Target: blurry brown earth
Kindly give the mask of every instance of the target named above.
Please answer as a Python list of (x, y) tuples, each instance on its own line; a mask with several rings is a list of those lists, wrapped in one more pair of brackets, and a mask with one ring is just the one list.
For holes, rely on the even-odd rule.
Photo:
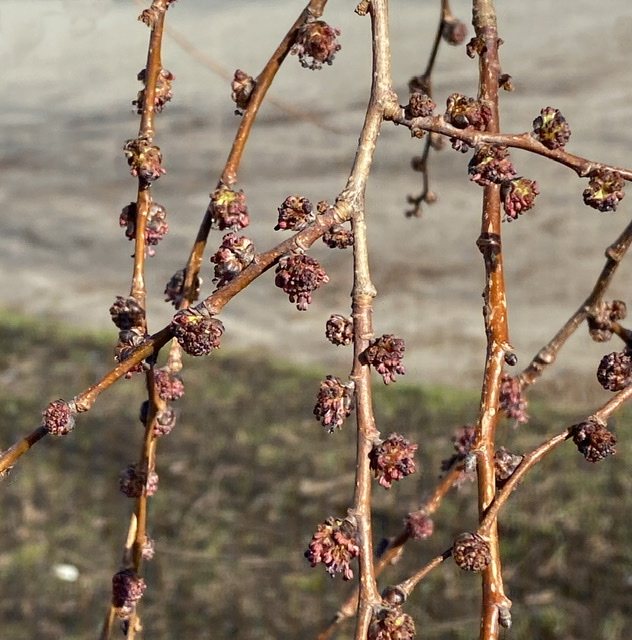
[[(0, 1), (0, 49), (2, 53), (0, 229), (2, 239), (0, 305), (6, 309), (97, 329), (110, 326), (108, 309), (116, 295), (126, 295), (130, 283), (132, 247), (117, 224), (121, 208), (135, 198), (135, 180), (131, 179), (122, 153), (124, 140), (134, 137), (139, 123), (130, 106), (140, 86), (135, 76), (144, 65), (148, 30), (135, 19), (140, 10), (133, 1)], [(481, 189), (467, 179), (467, 157), (448, 148), (432, 157), (432, 187), (440, 199), (418, 219), (405, 219), (406, 196), (420, 191), (419, 176), (410, 170), (410, 159), (421, 147), (405, 130), (386, 125), (379, 141), (368, 198), (368, 218), (373, 279), (378, 290), (374, 318), (376, 333), (394, 333), (406, 339), (409, 380), (477, 386), (485, 351), (481, 307), (483, 265), (475, 244), (479, 229)], [(615, 165), (629, 166), (632, 4), (627, 0), (536, 0), (498, 4), (503, 72), (511, 74), (516, 91), (502, 95), (502, 126), (506, 132), (526, 132), (543, 106), (559, 107), (573, 128), (568, 151)], [(302, 69), (295, 58), (287, 59), (270, 94), (335, 129), (336, 133), (265, 104), (246, 151), (238, 186), (246, 191), (252, 220), (249, 234), (262, 251), (282, 237), (273, 230), (278, 205), (291, 193), (331, 202), (345, 185), (364, 114), (370, 81), (369, 21), (355, 15), (348, 3), (330, 3), (325, 19), (342, 30), (342, 48), (333, 65), (318, 72)], [(624, 200), (616, 213), (599, 213), (582, 205), (581, 193), (587, 184), (562, 167), (516, 151), (513, 158), (519, 173), (539, 181), (541, 194), (534, 210), (506, 227), (504, 240), (511, 338), (522, 366), (546, 342), (587, 295), (604, 261), (604, 250), (628, 223), (632, 200)], [(193, 237), (228, 153), (238, 123), (227, 82), (168, 35), (163, 56), (164, 66), (175, 74), (174, 99), (157, 121), (156, 143), (163, 149), (167, 173), (155, 187), (155, 198), (167, 207), (171, 231), (149, 263), (150, 328), (155, 331), (169, 321), (171, 308), (161, 300), (166, 280), (185, 263)], [(225, 348), (235, 350), (256, 348), (295, 362), (324, 365), (342, 377), (349, 366), (348, 352), (325, 343), (323, 327), (331, 312), (349, 312), (350, 251), (331, 251), (320, 245), (313, 250), (331, 276), (306, 313), (297, 312), (267, 274), (232, 302), (221, 315), (226, 327)], [(197, 51), (231, 72), (238, 67), (256, 75), (303, 6), (304, 0), (205, 3), (182, 0), (170, 9), (167, 20)], [(406, 101), (407, 79), (423, 70), (437, 20), (438, 4), (401, 1), (391, 6), (394, 81), (402, 103)], [(559, 358), (561, 379), (574, 381), (576, 393), (591, 393), (597, 359), (618, 345), (595, 345), (580, 331)], [(440, 106), (452, 91), (475, 95), (477, 67), (462, 48), (443, 47), (433, 86)], [(632, 269), (623, 265), (611, 295), (626, 300)], [(470, 3), (455, 0), (453, 10), (467, 21)], [(204, 261), (205, 291), (211, 291), (212, 268)], [(210, 254), (221, 241), (217, 232), (210, 238)]]

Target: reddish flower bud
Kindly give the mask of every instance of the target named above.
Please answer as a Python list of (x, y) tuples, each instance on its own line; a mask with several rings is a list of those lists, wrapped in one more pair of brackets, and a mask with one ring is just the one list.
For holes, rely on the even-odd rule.
[(513, 377), (506, 373), (502, 374), (499, 403), (499, 408), (504, 411), (507, 417), (511, 419), (515, 419), (518, 423), (526, 423), (530, 420), (526, 411), (528, 406), (528, 402), (522, 392), (522, 384), (519, 377)]
[(455, 562), (461, 569), (468, 571), (481, 571), (485, 569), (491, 561), (491, 554), (489, 544), (485, 541), (483, 537), (476, 533), (463, 533), (456, 538), (452, 549), (452, 555)]
[[(127, 330), (123, 330), (119, 332), (119, 338), (114, 353), (114, 357), (117, 362), (123, 362), (129, 358), (134, 353), (135, 349), (143, 344), (147, 338), (144, 328), (142, 327), (133, 327)], [(148, 370), (149, 366), (147, 362), (143, 360), (134, 365), (126, 374), (125, 378), (131, 378), (133, 373), (141, 373)]]
[(319, 562), (324, 564), (329, 575), (334, 577), (337, 572), (342, 573), (344, 580), (349, 580), (354, 576), (349, 563), (359, 555), (360, 550), (356, 540), (356, 525), (348, 519), (342, 520), (330, 517), (325, 523), (318, 525), (317, 531), (313, 536), (308, 548), (304, 555), (314, 568)]
[(630, 385), (632, 381), (632, 353), (627, 349), (621, 352), (615, 352), (605, 355), (600, 362), (597, 372), (597, 378), (602, 387), (607, 390), (614, 392), (620, 391)]
[(196, 307), (182, 310), (175, 314), (171, 323), (171, 328), (174, 336), (188, 355), (198, 356), (207, 355), (212, 351), (220, 347), (220, 339), (224, 331), (224, 327), (221, 321), (213, 317), (203, 304)]
[(123, 148), (130, 170), (132, 176), (137, 177), (148, 183), (154, 181), (167, 171), (162, 166), (162, 155), (159, 148), (151, 143), (151, 139), (147, 137), (140, 137), (135, 139), (131, 139), (126, 142)]
[(243, 115), (249, 103), (251, 95), (256, 83), (252, 77), (238, 68), (234, 73), (234, 77), (231, 83), (231, 98), (235, 103), (237, 107), (235, 111), (235, 115)]
[(353, 340), (353, 319), (337, 314), (331, 315), (326, 324), (325, 334), (328, 340), (333, 344), (338, 346), (351, 344)]
[[(166, 297), (164, 301), (171, 302), (176, 308), (184, 301), (186, 292), (184, 288), (186, 277), (186, 269), (180, 269), (174, 273), (174, 274), (166, 285), (164, 293)], [(193, 283), (193, 294), (191, 298), (191, 302), (199, 299), (200, 290), (202, 282), (202, 279), (196, 276)]]
[(311, 202), (306, 198), (295, 195), (287, 197), (278, 209), (278, 222), (274, 230), (293, 230), (298, 231), (304, 229), (315, 220), (315, 216)]
[(133, 328), (142, 326), (145, 318), (145, 311), (133, 297), (124, 298), (121, 296), (117, 296), (115, 301), (109, 311), (113, 323), (121, 330), (128, 330)]
[(422, 540), (431, 536), (434, 530), (434, 524), (431, 518), (425, 514), (423, 510), (409, 513), (404, 520), (404, 525), (409, 536), (414, 540)]
[(56, 436), (63, 436), (68, 434), (74, 429), (77, 410), (74, 402), (69, 403), (61, 399), (56, 401), (51, 402), (43, 413), (44, 425), (49, 434)]
[(354, 232), (350, 229), (348, 229), (341, 225), (336, 224), (323, 234), (322, 239), (327, 246), (333, 249), (344, 249), (353, 246), (355, 239)]
[(235, 232), (230, 232), (223, 237), (222, 242), (218, 250), (210, 259), (215, 265), (213, 282), (216, 283), (219, 288), (231, 281), (244, 270), (247, 266), (251, 264), (256, 254), (255, 246), (251, 240), (244, 236), (238, 236)]
[(291, 55), (298, 55), (300, 64), (305, 68), (316, 70), (321, 69), (324, 64), (331, 65), (337, 52), (341, 49), (341, 45), (337, 43), (336, 37), (340, 35), (340, 30), (331, 27), (324, 21), (317, 20), (307, 22), (298, 30), (295, 43), (290, 51)]
[(497, 484), (500, 485), (511, 476), (522, 460), (524, 456), (514, 455), (504, 447), (502, 447), (496, 451), (494, 457), (495, 475)]
[[(169, 228), (166, 219), (167, 214), (166, 210), (162, 205), (152, 202), (147, 216), (145, 232), (145, 240), (147, 247), (147, 253), (150, 257), (155, 255), (155, 250), (151, 247), (158, 244), (163, 237), (168, 233)], [(119, 225), (126, 228), (126, 237), (130, 240), (134, 240), (136, 236), (137, 208), (137, 204), (133, 202), (123, 208), (119, 220)]]
[(296, 304), (298, 310), (305, 311), (312, 300), (311, 293), (329, 281), (329, 277), (321, 267), (317, 260), (299, 252), (282, 256), (276, 267), (275, 285), (288, 294), (290, 302)]
[(625, 181), (618, 173), (606, 170), (597, 170), (590, 179), (589, 183), (589, 187), (584, 190), (583, 197), (585, 204), (594, 208), (600, 211), (615, 211), (619, 203), (625, 195), (623, 190)]
[(625, 303), (620, 300), (615, 300), (611, 302), (601, 301), (598, 307), (588, 319), (588, 326), (590, 337), (597, 342), (605, 342), (610, 340), (613, 334), (613, 324), (627, 317), (627, 308)]
[(370, 345), (364, 353), (366, 361), (378, 371), (382, 375), (384, 383), (394, 382), (396, 374), (402, 375), (405, 374), (405, 368), (402, 363), (405, 346), (403, 339), (397, 338), (391, 334), (386, 334), (381, 337), (372, 341)]
[(409, 443), (409, 441), (399, 434), (393, 433), (386, 440), (374, 445), (369, 455), (371, 467), (380, 485), (387, 489), (391, 487), (393, 482), (416, 472), (416, 466), (413, 458), (418, 445)]
[(378, 610), (373, 619), (369, 628), (367, 640), (414, 640), (415, 636), (415, 628), (414, 621), (411, 616), (402, 612), (400, 607), (386, 607)]
[(501, 190), (501, 196), (503, 200), (506, 221), (510, 222), (515, 219), (525, 211), (529, 210), (533, 207), (535, 198), (539, 193), (538, 183), (526, 178), (517, 178), (503, 183)]
[(245, 195), (243, 190), (236, 192), (225, 187), (220, 187), (211, 194), (211, 201), (209, 205), (212, 221), (212, 226), (220, 230), (233, 229), (242, 229), (249, 225), (248, 209), (245, 203)]
[(436, 107), (436, 105), (426, 92), (416, 91), (409, 96), (409, 103), (405, 108), (405, 113), (407, 118), (425, 117), (432, 116), (433, 112)]
[(540, 115), (533, 122), (533, 133), (537, 140), (550, 149), (554, 149), (563, 148), (570, 138), (571, 132), (568, 124), (559, 110), (550, 107), (541, 110)]
[[(170, 101), (173, 97), (172, 90), (172, 83), (175, 79), (174, 75), (166, 69), (161, 69), (159, 73), (156, 85), (154, 107), (155, 112), (160, 113), (163, 109), (166, 103)], [(137, 99), (132, 102), (138, 114), (142, 114), (144, 106), (145, 89), (138, 92)], [(146, 69), (142, 69), (139, 73), (137, 77), (140, 82), (146, 85)]]
[(514, 178), (516, 174), (515, 170), (506, 147), (493, 146), (487, 145), (481, 145), (476, 150), (468, 166), (468, 172), (470, 176), (470, 180), (482, 186), (484, 186), (494, 183), (499, 184)]
[(444, 117), (446, 122), (459, 129), (465, 129), (470, 127), (476, 130), (482, 131), (486, 129), (491, 120), (492, 115), (489, 107), (476, 99), (467, 97), (465, 95), (454, 93), (447, 100), (447, 109)]
[(172, 372), (168, 367), (166, 367), (155, 370), (155, 384), (159, 397), (167, 401), (176, 401), (184, 395), (184, 386), (181, 376)]
[(115, 574), (112, 579), (112, 603), (119, 618), (127, 619), (132, 614), (138, 602), (142, 597), (146, 588), (145, 582), (132, 569), (125, 569)]
[(589, 418), (588, 420), (575, 425), (569, 428), (569, 434), (573, 436), (573, 441), (581, 454), (585, 457), (587, 461), (594, 463), (599, 461), (610, 455), (616, 454), (616, 448), (617, 438), (606, 427), (604, 423), (594, 418)]
[(353, 393), (354, 387), (353, 383), (343, 384), (339, 378), (332, 376), (327, 376), (326, 380), (320, 383), (320, 387), (317, 402), (314, 408), (313, 413), (323, 426), (327, 428), (329, 433), (332, 433), (336, 428), (340, 429), (344, 421), (350, 414), (354, 407), (354, 398)]

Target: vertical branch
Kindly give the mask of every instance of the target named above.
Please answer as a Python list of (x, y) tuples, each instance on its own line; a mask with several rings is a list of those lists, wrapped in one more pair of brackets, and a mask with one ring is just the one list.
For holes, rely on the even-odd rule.
[[(151, 8), (156, 10), (155, 19), (152, 23), (147, 59), (144, 76), (144, 85), (141, 118), (138, 139), (151, 144), (155, 130), (154, 126), (156, 87), (162, 68), (161, 52), (165, 15), (168, 6), (166, 0), (154, 0)], [(152, 202), (150, 188), (150, 182), (141, 175), (138, 176), (138, 190), (136, 204), (136, 231), (133, 276), (130, 295), (144, 308), (146, 307), (146, 293), (144, 273), (146, 250), (146, 229), (147, 219)]]
[[(487, 350), (476, 441), (473, 448), (477, 455), (479, 518), (483, 519), (486, 510), (495, 497), (496, 487), (494, 460), (496, 430), (499, 418), (499, 392), (505, 351), (510, 348), (508, 336), (507, 312), (501, 243), (501, 206), (499, 185), (494, 184), (484, 187), (481, 235), (477, 242), (484, 258), (486, 277), (484, 296), (484, 318), (487, 341)], [(492, 133), (499, 133), (498, 95), (500, 68), (498, 57), (498, 37), (495, 12), (492, 0), (473, 0), (473, 24), (481, 53), (479, 60), (479, 99), (491, 110), (491, 118), (487, 130)], [(482, 576), (482, 611), (480, 640), (494, 640), (499, 636), (498, 607), (508, 608), (510, 604), (504, 593), (501, 571), (497, 522), (495, 521), (488, 527), (488, 540), (492, 560)]]
[(379, 436), (373, 412), (370, 373), (370, 365), (362, 358), (373, 336), (372, 315), (372, 301), (377, 293), (370, 277), (365, 215), (365, 195), (366, 185), (386, 105), (393, 99), (390, 71), (390, 53), (388, 29), (388, 0), (371, 0), (370, 7), (372, 38), (373, 78), (370, 99), (352, 169), (346, 188), (339, 198), (353, 207), (352, 226), (354, 233), (354, 278), (352, 294), (352, 312), (354, 323), (354, 364), (351, 377), (355, 384), (357, 428), (357, 460), (355, 492), (351, 514), (355, 517), (360, 545), (360, 584), (355, 639), (362, 640), (366, 638), (374, 604), (381, 602), (377, 588), (373, 558), (371, 516), (371, 476), (369, 455), (375, 438)]

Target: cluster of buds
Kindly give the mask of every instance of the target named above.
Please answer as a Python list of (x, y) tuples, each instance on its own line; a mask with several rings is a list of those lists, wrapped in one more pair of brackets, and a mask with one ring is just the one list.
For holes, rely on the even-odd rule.
[(632, 351), (626, 348), (621, 352), (615, 352), (605, 355), (600, 362), (597, 372), (597, 378), (602, 387), (607, 390), (614, 392), (620, 391), (629, 386), (632, 381)]
[(495, 474), (497, 486), (501, 486), (513, 473), (522, 460), (522, 456), (512, 454), (511, 452), (504, 447), (502, 447), (495, 452), (494, 459)]
[(248, 209), (245, 203), (245, 195), (242, 189), (237, 192), (223, 186), (214, 191), (211, 195), (211, 200), (209, 207), (213, 226), (219, 230), (234, 229), (242, 229), (249, 225), (249, 220)]
[[(160, 409), (156, 413), (154, 422), (153, 433), (155, 437), (160, 437), (164, 435), (168, 435), (176, 425), (176, 414), (174, 410), (167, 405), (164, 409)], [(139, 417), (140, 421), (143, 426), (146, 426), (149, 415), (149, 403), (146, 399), (141, 405)]]
[(548, 149), (562, 149), (569, 140), (571, 133), (569, 125), (559, 110), (548, 106), (547, 108), (541, 110), (540, 114), (533, 122), (533, 136)]
[(316, 404), (314, 408), (313, 412), (317, 420), (332, 433), (336, 428), (340, 429), (344, 421), (350, 414), (354, 407), (354, 386), (352, 382), (344, 384), (339, 378), (332, 376), (327, 376), (326, 380), (321, 382)]
[[(171, 302), (175, 307), (179, 307), (186, 297), (186, 292), (184, 288), (186, 280), (186, 269), (181, 269), (176, 271), (167, 284), (164, 291), (166, 302)], [(196, 274), (192, 287), (193, 291), (191, 297), (191, 301), (196, 301), (199, 297), (202, 281)]]
[(349, 229), (339, 224), (334, 225), (323, 234), (322, 239), (325, 244), (330, 248), (335, 249), (345, 249), (354, 245), (355, 239), (354, 233), (352, 229)]
[[(148, 211), (145, 230), (145, 240), (147, 247), (147, 252), (149, 256), (155, 255), (155, 251), (152, 247), (157, 245), (168, 232), (169, 228), (166, 220), (167, 214), (165, 207), (157, 203), (152, 202)], [(126, 228), (126, 237), (130, 240), (136, 239), (137, 206), (135, 202), (132, 202), (122, 209), (119, 219), (119, 225)]]
[(367, 636), (368, 640), (413, 640), (415, 637), (415, 626), (413, 618), (402, 611), (401, 606), (393, 606), (389, 604), (378, 609), (375, 613), (370, 625)]
[(159, 147), (152, 144), (151, 138), (144, 136), (135, 139), (131, 139), (126, 142), (123, 148), (130, 170), (132, 176), (137, 177), (147, 183), (153, 182), (166, 172), (162, 165), (162, 155)]
[(594, 463), (616, 453), (616, 448), (617, 438), (608, 430), (603, 422), (591, 416), (587, 421), (576, 424), (569, 428), (569, 434), (572, 438), (580, 453), (584, 456), (587, 461)]
[(509, 419), (515, 419), (517, 423), (526, 423), (530, 420), (527, 412), (528, 404), (527, 400), (522, 392), (522, 384), (519, 377), (514, 377), (506, 373), (503, 373), (500, 390), (499, 407)]
[(452, 440), (455, 452), (452, 456), (441, 463), (441, 467), (442, 471), (448, 471), (453, 468), (455, 464), (465, 461), (471, 450), (476, 438), (476, 430), (474, 426), (470, 425), (465, 425), (453, 436)]
[(471, 128), (478, 131), (484, 131), (490, 123), (492, 116), (491, 109), (480, 101), (455, 92), (447, 98), (447, 107), (444, 118), (446, 122), (459, 129), (464, 129)]
[(139, 327), (143, 326), (145, 317), (145, 312), (136, 299), (130, 296), (126, 298), (118, 295), (109, 310), (110, 315), (113, 322), (120, 331), (129, 330), (135, 327)]
[(235, 103), (237, 108), (235, 111), (235, 115), (243, 115), (249, 103), (252, 92), (255, 86), (255, 81), (250, 75), (239, 69), (237, 69), (234, 74), (234, 78), (231, 82), (231, 98)]
[(219, 288), (231, 281), (245, 269), (254, 260), (256, 253), (255, 247), (252, 240), (244, 236), (238, 236), (235, 232), (231, 232), (223, 236), (222, 243), (218, 250), (209, 260), (215, 264), (213, 283), (216, 283)]
[(322, 69), (323, 64), (331, 65), (337, 52), (342, 48), (336, 39), (340, 34), (340, 30), (329, 26), (325, 21), (313, 20), (305, 23), (298, 31), (294, 45), (290, 51), (291, 55), (297, 55), (302, 67), (314, 70)]
[(444, 41), (452, 46), (456, 46), (460, 45), (464, 42), (467, 35), (467, 27), (465, 23), (454, 17), (451, 16), (443, 20), (442, 25), (441, 35)]
[(476, 150), (468, 166), (468, 172), (470, 176), (470, 180), (482, 186), (493, 184), (500, 184), (515, 177), (516, 173), (515, 169), (511, 161), (509, 153), (506, 147), (502, 146), (480, 145)]
[(181, 310), (175, 314), (171, 323), (171, 331), (186, 353), (193, 356), (207, 355), (220, 347), (220, 339), (224, 331), (224, 327), (221, 321), (213, 316), (204, 305), (200, 303), (197, 307)]
[(157, 392), (160, 398), (166, 401), (175, 401), (181, 398), (184, 394), (184, 385), (181, 376), (173, 372), (167, 367), (163, 367), (155, 370), (155, 383)]
[(297, 251), (280, 258), (276, 268), (275, 285), (288, 294), (290, 302), (296, 304), (298, 310), (305, 311), (312, 300), (312, 293), (323, 284), (328, 282), (329, 278), (316, 259), (312, 258), (301, 252)]
[(409, 98), (409, 103), (405, 108), (405, 114), (407, 118), (426, 117), (432, 116), (433, 112), (436, 107), (436, 105), (425, 91), (413, 91)]
[(346, 317), (338, 314), (331, 315), (326, 324), (325, 334), (327, 339), (333, 344), (337, 346), (348, 346), (353, 340), (353, 322), (352, 318)]
[(348, 518), (342, 520), (335, 518), (328, 518), (326, 522), (318, 525), (317, 529), (304, 555), (314, 568), (318, 563), (323, 563), (328, 574), (332, 577), (341, 572), (344, 580), (349, 580), (354, 576), (350, 566), (351, 561), (358, 556), (360, 551), (357, 541), (357, 528), (354, 522)]
[(127, 467), (119, 474), (119, 487), (121, 492), (128, 497), (133, 498), (137, 498), (141, 496), (144, 490), (147, 496), (151, 496), (156, 492), (158, 485), (158, 475), (154, 470), (148, 471), (142, 465), (134, 464)]
[(409, 537), (414, 540), (422, 540), (431, 536), (434, 531), (434, 524), (432, 520), (423, 509), (418, 511), (409, 513), (404, 520), (404, 526)]
[(386, 439), (374, 444), (369, 455), (370, 461), (370, 467), (374, 472), (379, 484), (386, 489), (390, 488), (393, 482), (401, 479), (415, 472), (416, 468), (414, 457), (418, 445), (412, 444), (401, 435), (393, 433)]
[(386, 334), (372, 341), (364, 354), (365, 361), (375, 368), (382, 377), (385, 384), (395, 381), (395, 374), (401, 375), (405, 374), (405, 368), (402, 363), (405, 346), (404, 340), (391, 334)]
[(537, 182), (524, 177), (520, 177), (512, 180), (508, 180), (502, 183), (501, 190), (501, 196), (503, 203), (506, 221), (510, 222), (515, 219), (524, 212), (529, 210), (533, 207), (536, 196), (539, 194), (539, 188)]
[(299, 231), (305, 228), (315, 220), (315, 216), (312, 203), (306, 198), (296, 195), (292, 195), (287, 197), (278, 209), (278, 221), (275, 230), (290, 230)]
[[(134, 326), (129, 329), (121, 330), (119, 333), (117, 345), (116, 344), (114, 355), (116, 361), (121, 363), (128, 359), (133, 353), (137, 347), (141, 346), (145, 342), (147, 335), (142, 326)], [(126, 374), (125, 378), (130, 378), (133, 373), (139, 373), (149, 370), (149, 365), (143, 360), (134, 365)]]
[(603, 212), (616, 210), (619, 203), (625, 195), (623, 190), (625, 183), (624, 179), (617, 173), (612, 171), (599, 169), (590, 178), (588, 187), (583, 192), (583, 199), (585, 204), (591, 207)]
[(459, 535), (455, 540), (452, 549), (452, 556), (456, 564), (463, 570), (477, 572), (482, 571), (488, 566), (491, 561), (491, 554), (489, 545), (482, 536), (476, 533), (467, 532)]
[(601, 301), (598, 306), (588, 318), (588, 327), (590, 337), (596, 342), (605, 342), (610, 340), (613, 334), (613, 325), (621, 320), (625, 319), (627, 315), (627, 308), (625, 302), (618, 300), (614, 300), (610, 302)]
[[(163, 109), (166, 103), (170, 101), (173, 97), (172, 90), (172, 83), (176, 77), (170, 72), (163, 68), (158, 75), (155, 92), (154, 107), (154, 111), (160, 113)], [(137, 99), (131, 102), (136, 108), (138, 115), (142, 114), (144, 107), (145, 93), (145, 89), (138, 91)], [(142, 69), (138, 74), (137, 78), (141, 82), (146, 85), (146, 78), (147, 74), (146, 69)]]
[(112, 577), (112, 604), (118, 617), (122, 619), (128, 619), (135, 609), (138, 602), (142, 597), (146, 587), (144, 580), (137, 575), (132, 569), (126, 569), (118, 572)]
[(44, 426), (50, 435), (61, 436), (67, 435), (74, 429), (77, 410), (76, 406), (74, 402), (69, 403), (61, 399), (56, 401), (51, 402), (43, 413)]

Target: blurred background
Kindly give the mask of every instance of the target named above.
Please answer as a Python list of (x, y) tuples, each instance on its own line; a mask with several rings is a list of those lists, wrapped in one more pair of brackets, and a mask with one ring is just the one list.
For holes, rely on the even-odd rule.
[[(223, 311), (225, 361), (199, 363), (186, 382), (201, 385), (183, 401), (180, 439), (160, 476), (173, 478), (155, 498), (160, 560), (151, 565), (148, 627), (155, 637), (308, 638), (335, 610), (345, 588), (306, 568), (302, 553), (318, 521), (344, 512), (349, 499), (350, 432), (327, 439), (310, 415), (319, 376), (347, 374), (350, 354), (325, 342), (324, 323), (331, 313), (349, 313), (350, 252), (329, 250), (319, 244), (313, 250), (331, 277), (306, 313), (297, 312), (267, 273)], [(135, 75), (144, 67), (148, 31), (136, 18), (142, 6), (130, 0), (0, 0), (0, 51), (5, 61), (0, 105), (1, 309), (4, 318), (2, 447), (32, 428), (49, 399), (71, 396), (109, 368), (116, 332), (107, 313), (113, 299), (129, 291), (133, 249), (118, 224), (119, 211), (136, 196), (121, 146), (139, 130), (131, 102), (140, 88)], [(393, 333), (406, 339), (406, 382), (384, 396), (384, 429), (401, 430), (423, 444), (425, 474), (387, 495), (381, 535), (394, 535), (406, 510), (417, 508), (450, 453), (449, 437), (462, 423), (474, 420), (484, 352), (481, 306), (483, 263), (475, 244), (480, 228), (480, 187), (467, 180), (467, 157), (448, 148), (431, 158), (431, 187), (440, 199), (418, 219), (405, 219), (406, 196), (421, 191), (420, 177), (409, 166), (421, 147), (405, 130), (385, 125), (378, 146), (367, 203), (373, 278), (378, 290), (374, 318), (376, 333)], [(127, 506), (116, 490), (118, 470), (128, 464), (143, 384), (135, 380), (103, 399), (86, 419), (85, 436), (37, 446), (3, 484), (0, 500), (4, 543), (0, 558), (3, 627), (11, 638), (81, 638), (94, 636), (122, 539)], [(591, 468), (571, 451), (516, 496), (506, 540), (521, 541), (508, 550), (510, 594), (523, 612), (510, 637), (625, 639), (632, 631), (629, 606), (631, 565), (624, 523), (630, 516), (629, 449), (622, 445), (616, 459)], [(161, 301), (165, 282), (183, 265), (238, 126), (228, 84), (236, 67), (256, 76), (301, 9), (304, 1), (216, 2), (181, 0), (170, 9), (162, 63), (176, 76), (173, 101), (157, 119), (156, 143), (162, 148), (167, 173), (155, 186), (154, 197), (167, 207), (170, 231), (148, 263), (149, 327), (156, 331), (168, 322), (173, 309)], [(543, 106), (559, 107), (572, 128), (569, 152), (627, 167), (632, 7), (626, 0), (498, 3), (503, 72), (511, 74), (516, 91), (502, 95), (501, 123), (506, 132), (526, 132)], [(324, 18), (340, 30), (342, 48), (332, 66), (314, 73), (289, 57), (275, 81), (247, 147), (237, 186), (246, 192), (252, 223), (247, 232), (261, 252), (281, 239), (274, 229), (277, 208), (290, 193), (332, 202), (346, 182), (367, 102), (370, 77), (370, 26), (347, 5), (331, 1)], [(504, 229), (510, 334), (522, 367), (585, 299), (603, 263), (603, 253), (627, 224), (631, 204), (625, 198), (616, 213), (599, 213), (582, 205), (585, 183), (567, 169), (515, 151), (516, 169), (541, 184), (535, 209)], [(581, 329), (560, 355), (558, 366), (537, 385), (542, 404), (528, 433), (509, 432), (521, 450), (593, 409), (604, 397), (593, 375), (601, 355), (620, 347), (594, 344)], [(478, 582), (449, 569), (412, 604), (424, 635), (441, 639), (474, 636)], [(423, 71), (438, 17), (438, 3), (392, 2), (393, 77), (401, 102), (406, 103), (408, 78)], [(477, 65), (459, 48), (443, 46), (433, 81), (439, 110), (450, 93), (476, 94)], [(471, 487), (461, 503), (452, 503), (434, 552), (443, 548), (472, 503)], [(425, 599), (433, 592), (456, 608), (469, 593), (473, 607), (461, 615)], [(626, 300), (631, 269), (623, 265), (611, 294)], [(63, 582), (53, 569), (66, 562), (81, 569), (77, 582)], [(453, 13), (467, 22), (471, 3), (453, 0)], [(205, 293), (212, 291), (212, 264), (204, 262)], [(248, 395), (270, 378), (269, 398)], [(262, 521), (271, 539), (262, 553)], [(217, 233), (209, 241), (209, 256), (222, 239)], [(261, 412), (272, 397), (278, 413)], [(289, 478), (286, 468), (301, 469), (301, 478)], [(323, 453), (323, 464), (313, 460), (314, 446)]]

